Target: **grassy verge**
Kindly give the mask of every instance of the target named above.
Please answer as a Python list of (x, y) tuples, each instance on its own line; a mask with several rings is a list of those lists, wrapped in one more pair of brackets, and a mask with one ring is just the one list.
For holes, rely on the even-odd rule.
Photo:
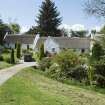
[(10, 67), (11, 66), (13, 65), (6, 62), (0, 62), (0, 70), (6, 68)]
[(92, 91), (84, 89), (74, 86), (67, 85), (50, 79), (36, 72), (35, 69), (31, 68), (29, 68), (19, 73), (15, 76), (9, 80), (3, 85), (0, 88), (0, 105), (105, 105), (105, 95)]

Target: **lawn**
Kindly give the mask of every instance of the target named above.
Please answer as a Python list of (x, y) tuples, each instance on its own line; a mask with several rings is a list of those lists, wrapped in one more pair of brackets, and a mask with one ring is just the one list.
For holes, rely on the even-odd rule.
[(74, 86), (67, 85), (50, 79), (36, 72), (35, 69), (31, 68), (29, 68), (19, 73), (9, 80), (3, 85), (0, 88), (0, 105), (105, 105), (105, 95), (100, 93), (84, 89)]
[(11, 66), (13, 65), (6, 62), (0, 62), (0, 70), (6, 68), (10, 67)]

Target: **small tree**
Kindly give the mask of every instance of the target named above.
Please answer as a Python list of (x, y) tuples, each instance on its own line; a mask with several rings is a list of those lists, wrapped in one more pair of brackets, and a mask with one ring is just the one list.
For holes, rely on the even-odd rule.
[(17, 53), (16, 54), (17, 58), (19, 58), (20, 60), (21, 56), (21, 44), (19, 43), (17, 43)]
[(92, 59), (95, 60), (100, 60), (100, 57), (103, 56), (103, 52), (104, 52), (102, 47), (99, 43), (95, 43), (92, 49)]
[(41, 44), (40, 49), (39, 59), (42, 60), (42, 57), (43, 59), (45, 55), (44, 52), (44, 44)]
[(11, 51), (11, 59), (10, 60), (11, 64), (14, 64), (15, 63), (15, 59), (14, 50), (13, 48)]

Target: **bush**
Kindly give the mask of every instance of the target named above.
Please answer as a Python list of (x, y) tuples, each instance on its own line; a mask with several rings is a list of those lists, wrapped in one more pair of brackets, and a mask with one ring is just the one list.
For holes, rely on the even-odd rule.
[(101, 75), (96, 75), (95, 77), (96, 81), (96, 85), (100, 87), (105, 87), (105, 77)]
[(64, 51), (60, 52), (57, 56), (56, 54), (52, 61), (53, 63), (53, 65), (46, 70), (48, 71), (46, 71), (48, 74), (49, 75), (52, 77), (59, 79), (68, 79), (70, 78), (81, 81), (83, 79), (87, 78), (87, 72), (86, 68), (85, 68), (81, 65), (84, 63), (80, 60), (83, 60), (78, 58), (80, 57), (74, 52), (70, 50), (66, 51)]
[(10, 53), (10, 49), (3, 49), (2, 53)]
[(94, 64), (93, 65), (95, 72), (94, 70), (95, 74), (101, 75), (105, 77), (105, 59), (103, 59), (99, 61)]
[(35, 52), (33, 52), (32, 56), (33, 54), (33, 59), (38, 62), (39, 62), (39, 53)]
[[(62, 76), (61, 77), (61, 72), (59, 71), (61, 71), (59, 66), (55, 64), (52, 65), (48, 68), (50, 69), (46, 69), (45, 74), (50, 77), (54, 79), (62, 81), (60, 80), (64, 80), (64, 78), (62, 78), (66, 76)], [(63, 74), (62, 73), (62, 75), (63, 75)]]
[(76, 80), (79, 80), (80, 82), (85, 79), (87, 78), (87, 69), (82, 66), (78, 65), (80, 66), (77, 66), (73, 68), (70, 70), (72, 72), (68, 73), (68, 77), (70, 77)]
[(95, 60), (100, 60), (101, 56), (105, 55), (104, 54), (103, 52), (104, 52), (102, 47), (99, 43), (95, 43), (92, 49), (92, 59)]
[(105, 86), (105, 58), (104, 58), (99, 61), (97, 61), (94, 65), (93, 63), (94, 71), (95, 80), (98, 86), (103, 87)]
[(68, 78), (68, 74), (72, 68), (73, 68), (81, 62), (79, 60), (77, 54), (72, 51), (63, 51), (61, 52), (57, 55), (55, 56), (53, 61), (60, 66), (61, 72), (63, 72), (63, 74), (65, 74)]
[(50, 67), (51, 65), (51, 58), (50, 58), (46, 57), (48, 58), (43, 58), (39, 63), (39, 68), (43, 71), (44, 71)]
[(10, 63), (10, 53), (6, 54), (8, 53), (5, 54), (4, 52), (2, 55), (5, 62)]
[(2, 55), (0, 57), (0, 61), (3, 61), (4, 59)]

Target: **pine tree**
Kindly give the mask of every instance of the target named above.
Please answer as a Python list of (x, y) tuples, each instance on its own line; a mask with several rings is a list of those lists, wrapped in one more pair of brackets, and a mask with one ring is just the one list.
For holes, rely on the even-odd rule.
[(17, 58), (19, 58), (20, 60), (21, 56), (21, 44), (19, 43), (17, 43), (16, 47), (17, 45)]
[(11, 54), (11, 64), (15, 64), (15, 60), (14, 49), (12, 49)]
[(39, 11), (39, 16), (36, 18), (38, 18), (36, 22), (37, 22), (38, 26), (38, 30), (41, 36), (59, 36), (60, 30), (59, 31), (58, 26), (61, 24), (62, 18), (58, 16), (61, 14), (57, 11), (57, 7), (56, 7), (54, 2), (51, 0), (44, 0), (42, 3), (42, 4)]

